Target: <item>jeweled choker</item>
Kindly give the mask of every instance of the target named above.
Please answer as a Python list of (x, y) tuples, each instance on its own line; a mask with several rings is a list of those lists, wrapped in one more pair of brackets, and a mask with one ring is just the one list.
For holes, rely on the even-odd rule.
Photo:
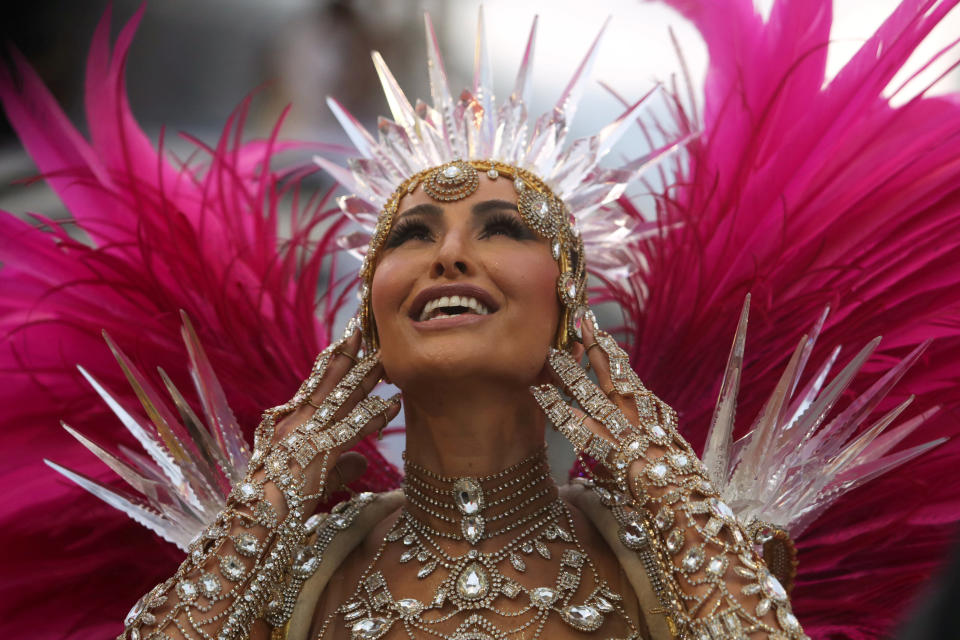
[(505, 470), (483, 477), (452, 477), (442, 476), (404, 458), (406, 475), (404, 489), (407, 502), (407, 512), (435, 535), (454, 540), (465, 540), (474, 546), (482, 541), (513, 530), (542, 515), (557, 496), (557, 488), (551, 477), (545, 447)]

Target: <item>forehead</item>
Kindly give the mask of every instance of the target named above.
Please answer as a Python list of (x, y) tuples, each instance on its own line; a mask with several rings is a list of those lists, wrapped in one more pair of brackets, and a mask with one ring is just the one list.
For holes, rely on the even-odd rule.
[(494, 180), (489, 179), (485, 174), (481, 174), (478, 188), (474, 193), (467, 197), (456, 201), (442, 202), (435, 200), (425, 192), (420, 185), (413, 194), (405, 194), (398, 203), (397, 214), (401, 214), (412, 207), (421, 204), (430, 204), (441, 207), (445, 211), (458, 210), (469, 211), (470, 207), (476, 203), (491, 200), (502, 200), (517, 204), (517, 194), (511, 179), (504, 177), (500, 177)]

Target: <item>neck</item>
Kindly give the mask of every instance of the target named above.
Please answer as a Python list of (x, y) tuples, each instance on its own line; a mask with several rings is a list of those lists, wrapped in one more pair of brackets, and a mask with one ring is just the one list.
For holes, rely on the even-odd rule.
[(472, 545), (493, 537), (515, 531), (543, 513), (557, 498), (557, 489), (550, 476), (545, 447), (541, 447), (538, 451), (517, 463), (494, 474), (482, 477), (463, 477), (443, 476), (408, 460), (405, 465), (406, 478), (404, 488), (407, 499), (407, 513), (414, 520), (424, 526), (426, 530), (446, 538), (465, 541)]
[(441, 476), (462, 477), (481, 477), (495, 474), (528, 457), (543, 447), (545, 422), (542, 412), (534, 401), (525, 385), (505, 385), (496, 381), (486, 384), (474, 378), (461, 384), (448, 380), (441, 384), (429, 384), (417, 389), (404, 389), (406, 432), (406, 459)]

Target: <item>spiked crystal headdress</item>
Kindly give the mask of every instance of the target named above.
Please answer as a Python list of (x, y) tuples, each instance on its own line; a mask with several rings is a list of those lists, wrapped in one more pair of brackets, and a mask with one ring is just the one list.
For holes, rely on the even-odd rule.
[(370, 310), (370, 284), (378, 250), (390, 231), (401, 198), (421, 187), (434, 200), (451, 201), (467, 197), (477, 189), (481, 179), (512, 179), (518, 194), (518, 209), (524, 221), (540, 235), (551, 241), (553, 255), (560, 267), (558, 290), (564, 311), (556, 344), (564, 347), (577, 334), (586, 305), (585, 249), (601, 254), (617, 242), (614, 231), (625, 222), (605, 220), (599, 209), (618, 197), (655, 155), (648, 155), (615, 169), (603, 168), (598, 164), (632, 123), (647, 95), (594, 135), (565, 145), (569, 127), (593, 63), (603, 28), (552, 109), (538, 117), (532, 127), (528, 123), (526, 106), (537, 21), (533, 22), (513, 91), (500, 107), (495, 104), (481, 8), (478, 24), (473, 87), (455, 100), (449, 90), (445, 70), (429, 13), (425, 17), (432, 106), (419, 101), (413, 107), (378, 52), (371, 54), (394, 120), (379, 119), (376, 139), (333, 98), (327, 102), (361, 156), (348, 161), (349, 170), (319, 156), (315, 161), (354, 194), (338, 200), (343, 212), (365, 230), (346, 239), (346, 247), (364, 252), (361, 316), (368, 345), (376, 345), (377, 336)]

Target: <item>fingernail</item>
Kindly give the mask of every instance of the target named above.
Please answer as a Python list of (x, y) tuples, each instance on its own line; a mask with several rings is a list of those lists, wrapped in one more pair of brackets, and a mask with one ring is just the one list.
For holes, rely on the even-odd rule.
[(352, 337), (355, 334), (359, 327), (359, 322), (356, 317), (352, 317), (348, 322), (344, 330), (343, 337), (345, 339)]
[(595, 333), (599, 327), (595, 314), (592, 310), (588, 310), (585, 316), (589, 327), (590, 327), (591, 331)]

